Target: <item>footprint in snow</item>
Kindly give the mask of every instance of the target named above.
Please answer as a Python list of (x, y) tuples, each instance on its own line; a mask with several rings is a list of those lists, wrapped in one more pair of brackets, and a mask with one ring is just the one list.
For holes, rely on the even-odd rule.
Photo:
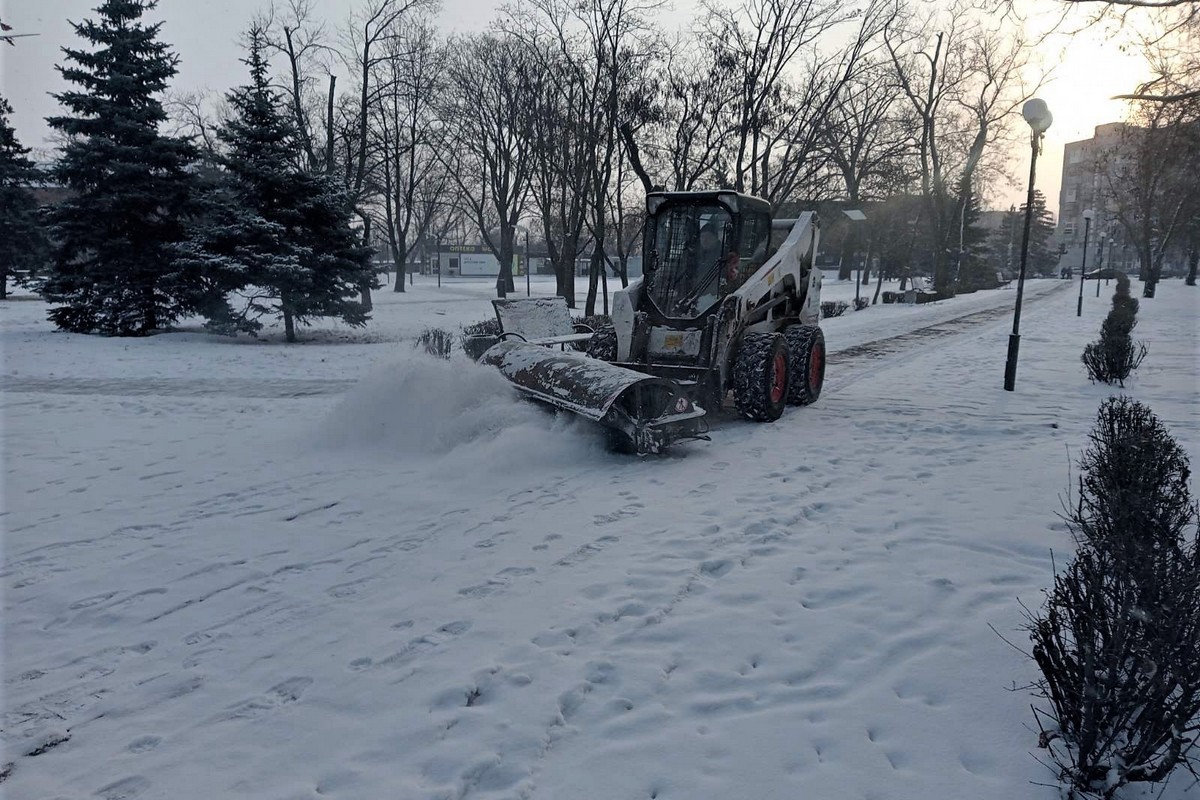
[(160, 737), (151, 735), (146, 735), (135, 739), (126, 747), (129, 752), (137, 754), (147, 752), (157, 748), (162, 741)]
[(95, 796), (108, 800), (128, 800), (142, 795), (150, 786), (150, 782), (142, 776), (131, 776), (103, 787), (96, 792)]
[(233, 705), (223, 714), (218, 717), (218, 721), (237, 719), (249, 719), (254, 718), (280, 707), (298, 701), (304, 692), (313, 682), (313, 678), (298, 676), (286, 680), (272, 687), (262, 696), (245, 700)]
[(77, 610), (94, 606), (104, 602), (110, 599), (119, 593), (114, 591), (100, 594), (78, 600), (68, 606), (69, 610)]

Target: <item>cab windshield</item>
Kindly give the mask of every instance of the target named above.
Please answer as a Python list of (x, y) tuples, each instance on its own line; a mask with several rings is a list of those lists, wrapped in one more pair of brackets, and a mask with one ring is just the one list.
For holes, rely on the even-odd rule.
[(722, 283), (733, 237), (731, 214), (722, 205), (714, 204), (683, 204), (667, 206), (654, 216), (646, 237), (654, 271), (648, 278), (648, 294), (663, 315), (679, 318), (694, 318), (703, 313), (721, 297)]

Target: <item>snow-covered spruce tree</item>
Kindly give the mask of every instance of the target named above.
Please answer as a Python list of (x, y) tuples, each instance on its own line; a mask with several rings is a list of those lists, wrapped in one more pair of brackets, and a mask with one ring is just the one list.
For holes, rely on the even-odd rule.
[(8, 118), (13, 110), (4, 97), (0, 95), (0, 299), (7, 298), (7, 281), (14, 272), (35, 273), (44, 261), (46, 254), (46, 240), (39, 214), (38, 204), (29, 189), (30, 184), (36, 180), (38, 173), (34, 162), (28, 158), (29, 149), (20, 144)]
[(227, 295), (203, 309), (213, 327), (227, 331), (257, 333), (263, 316), (282, 318), (288, 343), (296, 341), (296, 324), (306, 324), (312, 317), (335, 316), (352, 325), (363, 325), (369, 317), (357, 299), (363, 280), (373, 280), (368, 250), (351, 227), (352, 209), (346, 198), (325, 177), (304, 171), (296, 161), (297, 142), (290, 118), (281, 113), (279, 100), (269, 83), (264, 30), (255, 26), (248, 32), (250, 83), (227, 95), (233, 115), (217, 134), (227, 149), (219, 158), (225, 176), (205, 191), (202, 215), (177, 250), (180, 262), (214, 279)]
[(66, 138), (53, 174), (73, 195), (54, 209), (50, 217), (54, 247), (51, 270), (40, 289), (47, 300), (60, 305), (49, 312), (50, 319), (65, 330), (120, 335), (146, 334), (194, 310), (203, 300), (206, 288), (201, 277), (173, 262), (170, 246), (179, 240), (196, 181), (188, 168), (196, 154), (190, 142), (160, 134), (159, 127), (167, 117), (159, 98), (176, 72), (177, 58), (158, 37), (161, 24), (146, 25), (142, 16), (157, 5), (153, 0), (106, 0), (96, 9), (97, 19), (73, 25), (77, 34), (93, 46), (89, 49), (65, 49), (66, 63), (57, 69), (75, 87), (55, 96), (69, 113), (46, 120)]
[(1188, 491), (1189, 467), (1187, 456), (1148, 407), (1124, 397), (1107, 400), (1101, 407), (1089, 448), (1082, 457), (1078, 504), (1066, 518), (1078, 547), (1077, 557), (1055, 581), (1043, 614), (1030, 621), (1033, 656), (1044, 676), (1037, 686), (1048, 707), (1038, 711), (1041, 740), (1073, 797), (1111, 797), (1127, 783), (1163, 781), (1177, 766), (1195, 767), (1200, 719), (1200, 533), (1197, 529), (1197, 508)]

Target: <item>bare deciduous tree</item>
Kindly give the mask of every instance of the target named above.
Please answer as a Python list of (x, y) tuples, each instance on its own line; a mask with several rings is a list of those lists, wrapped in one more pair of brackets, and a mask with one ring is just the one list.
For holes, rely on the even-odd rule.
[(854, 16), (852, 11), (831, 0), (748, 0), (743, 9), (707, 2), (708, 18), (702, 38), (720, 53), (718, 63), (733, 69), (741, 85), (734, 99), (736, 112), (734, 153), (731, 162), (734, 189), (766, 197), (771, 193), (771, 163), (778, 137), (785, 129), (789, 118), (801, 110), (804, 103), (789, 103), (790, 70), (812, 52), (829, 31)]
[(596, 167), (595, 150), (601, 121), (594, 118), (594, 81), (578, 51), (578, 36), (572, 33), (564, 7), (554, 2), (532, 2), (511, 10), (504, 24), (508, 31), (524, 43), (542, 77), (529, 100), (534, 120), (531, 133), (533, 150), (531, 200), (556, 278), (556, 293), (566, 299), (569, 308), (576, 308), (575, 283), (575, 262), (585, 244), (591, 176)]
[(1008, 122), (1031, 92), (1023, 77), (1030, 53), (1016, 32), (1003, 36), (982, 26), (977, 19), (953, 9), (943, 17), (900, 16), (885, 31), (884, 40), (901, 86), (919, 127), (915, 137), (923, 192), (930, 231), (935, 288), (945, 296), (954, 294), (957, 266), (965, 246), (965, 222), (977, 176), (989, 147), (1003, 137)]
[[(912, 170), (912, 141), (901, 112), (901, 90), (889, 65), (879, 61), (870, 61), (852, 77), (826, 113), (822, 130), (826, 155), (843, 183), (848, 203), (858, 209), (865, 200), (882, 198), (898, 184), (904, 183)], [(851, 275), (857, 232), (852, 228), (843, 249), (839, 279), (848, 279)]]
[(1098, 155), (1097, 172), (1101, 177), (1105, 209), (1118, 220), (1138, 254), (1144, 296), (1153, 298), (1166, 252), (1177, 239), (1185, 235), (1200, 211), (1200, 102), (1163, 103), (1143, 101), (1138, 104), (1130, 124), (1125, 127), (1116, 144)]
[(499, 261), (498, 295), (502, 297), (514, 290), (512, 267), (516, 226), (527, 208), (534, 162), (534, 115), (530, 112), (529, 100), (540, 93), (538, 74), (522, 41), (502, 33), (488, 33), (453, 40), (454, 53), (447, 65), (448, 88), (441, 112), (450, 138), (458, 145), (442, 152), (446, 168), (459, 190), (463, 201), (486, 244)]
[[(335, 99), (336, 79), (331, 70), (331, 63), (336, 51), (328, 44), (324, 23), (315, 17), (311, 0), (289, 0), (286, 11), (279, 13), (274, 8), (262, 22), (268, 32), (266, 41), (270, 50), (283, 57), (286, 64), (282, 88), (296, 130), (304, 168), (313, 173), (332, 172), (334, 161), (333, 112)], [(328, 90), (322, 98), (317, 95), (317, 75), (323, 71), (328, 75)]]
[(444, 194), (449, 181), (438, 151), (443, 144), (441, 123), (436, 114), (435, 98), (442, 92), (446, 53), (428, 19), (395, 22), (397, 30), (382, 46), (383, 57), (376, 67), (375, 81), (379, 88), (379, 100), (372, 107), (370, 130), (375, 154), (374, 182), (378, 184), (383, 204), (383, 222), (398, 276), (394, 286), (396, 292), (405, 292), (404, 271), (412, 246), (424, 238), (436, 207), (431, 201)]

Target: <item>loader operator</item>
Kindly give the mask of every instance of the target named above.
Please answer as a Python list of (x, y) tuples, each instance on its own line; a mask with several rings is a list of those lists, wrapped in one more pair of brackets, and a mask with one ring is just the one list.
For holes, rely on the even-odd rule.
[(700, 233), (699, 246), (697, 253), (697, 267), (696, 274), (702, 276), (709, 272), (720, 256), (720, 241), (716, 224), (710, 221), (703, 226)]
[(710, 220), (701, 228), (698, 244), (695, 250), (695, 260), (689, 275), (691, 284), (683, 293), (683, 304), (688, 313), (696, 313), (715, 302), (718, 285), (719, 265), (722, 260), (722, 245), (718, 223)]

